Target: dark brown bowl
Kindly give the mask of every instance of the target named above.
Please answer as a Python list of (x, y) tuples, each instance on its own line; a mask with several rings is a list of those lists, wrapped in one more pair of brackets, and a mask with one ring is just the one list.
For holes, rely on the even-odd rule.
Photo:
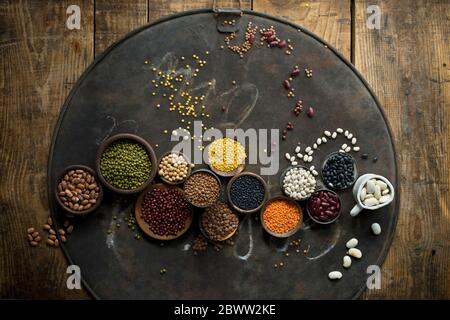
[[(192, 170), (191, 163), (187, 157), (183, 153), (175, 151), (170, 151), (163, 154), (158, 162), (158, 167), (157, 169), (158, 175), (163, 182), (170, 185), (178, 185), (184, 183), (189, 176)], [(159, 175), (159, 166), (163, 158), (170, 154), (175, 154), (183, 156), (183, 158), (187, 161), (188, 165), (188, 169), (186, 177), (182, 180), (174, 182), (175, 181), (170, 181), (163, 177), (164, 176)]]
[[(260, 214), (260, 220), (263, 227), (266, 232), (275, 237), (280, 238), (287, 238), (293, 235), (301, 228), (303, 220), (303, 212), (299, 204), (294, 200), (288, 197), (282, 196), (277, 196), (272, 198), (267, 201), (266, 202), (263, 207)], [(276, 200), (284, 200), (289, 202), (295, 205), (298, 209), (300, 213), (300, 219), (296, 227), (288, 232), (284, 233), (277, 233), (270, 230), (266, 225), (264, 221), (263, 216), (267, 206), (272, 202)]]
[[(189, 202), (194, 206), (200, 208), (206, 208), (212, 205), (217, 202), (217, 201), (220, 197), (220, 190), (222, 186), (222, 184), (219, 177), (213, 172), (211, 170), (205, 169), (198, 169), (191, 172), (191, 173), (187, 178), (185, 181), (185, 182), (193, 175), (200, 172), (204, 172), (209, 174), (213, 176), (215, 178), (219, 185), (219, 194), (216, 200), (210, 204), (204, 205), (195, 204), (190, 201), (188, 197), (186, 197), (188, 201)], [(183, 186), (183, 191), (184, 189), (184, 184)]]
[[(61, 208), (65, 210), (68, 216), (75, 217), (84, 216), (93, 211), (97, 209), (100, 205), (103, 199), (103, 189), (99, 179), (97, 175), (93, 169), (87, 166), (83, 165), (72, 165), (65, 168), (59, 176), (55, 184), (54, 194), (58, 203), (61, 207)], [(88, 209), (80, 211), (73, 210), (68, 207), (66, 207), (57, 194), (59, 193), (58, 188), (59, 183), (68, 172), (72, 170), (76, 170), (77, 169), (82, 169), (90, 173), (96, 180), (97, 184), (99, 188), (99, 195), (95, 204), (95, 205)]]
[(135, 218), (138, 225), (143, 232), (147, 235), (155, 239), (160, 240), (172, 240), (177, 238), (184, 234), (188, 230), (192, 223), (193, 219), (193, 208), (191, 208), (191, 212), (190, 216), (185, 222), (185, 226), (177, 235), (165, 236), (161, 236), (154, 233), (150, 230), (148, 225), (141, 216), (142, 203), (146, 194), (150, 191), (154, 189), (163, 189), (170, 188), (175, 189), (184, 194), (184, 191), (180, 188), (175, 186), (158, 183), (151, 185), (141, 192), (136, 202), (135, 207)]
[[(96, 158), (96, 169), (98, 177), (103, 185), (104, 185), (109, 189), (119, 194), (134, 194), (139, 192), (145, 189), (153, 180), (156, 174), (158, 167), (157, 159), (155, 153), (153, 149), (147, 141), (140, 137), (136, 135), (132, 134), (118, 134), (113, 136), (102, 142), (98, 150)], [(101, 172), (100, 166), (100, 162), (101, 156), (107, 147), (119, 140), (130, 140), (138, 143), (142, 145), (146, 150), (152, 165), (152, 168), (148, 180), (139, 187), (135, 189), (130, 190), (120, 189), (110, 184), (103, 176)]]
[[(229, 201), (229, 202), (234, 209), (239, 212), (248, 214), (251, 213), (256, 212), (262, 208), (268, 196), (268, 189), (267, 184), (262, 177), (254, 173), (250, 172), (243, 172), (235, 176), (228, 182), (227, 187), (227, 197)], [(256, 208), (247, 210), (245, 209), (240, 208), (232, 202), (231, 195), (230, 196), (231, 187), (235, 180), (240, 177), (246, 175), (254, 177), (260, 181), (265, 189), (264, 198), (260, 205)]]

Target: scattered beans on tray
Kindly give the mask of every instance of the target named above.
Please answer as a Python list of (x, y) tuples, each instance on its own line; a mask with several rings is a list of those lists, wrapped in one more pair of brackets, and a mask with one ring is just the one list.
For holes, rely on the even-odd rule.
[(175, 236), (185, 228), (186, 221), (191, 214), (191, 207), (180, 190), (171, 188), (163, 189), (154, 188), (145, 195), (142, 203), (141, 212), (142, 218), (148, 225), (150, 230), (154, 233), (160, 236)]
[(90, 208), (96, 204), (99, 196), (99, 187), (94, 176), (84, 169), (78, 169), (74, 170), (69, 170), (58, 184), (58, 196), (61, 201), (66, 207), (76, 211), (80, 211), (81, 212)]
[(184, 190), (187, 198), (189, 202), (195, 206), (204, 207), (210, 206), (216, 202), (219, 196), (220, 192), (220, 187), (219, 183), (214, 176), (210, 173), (204, 171), (200, 171), (192, 174), (193, 175), (189, 176), (184, 185)]
[(314, 219), (324, 223), (329, 222), (334, 220), (338, 217), (340, 210), (341, 205), (340, 200), (337, 194), (331, 191), (325, 190), (321, 190), (314, 193), (308, 201), (308, 210), (311, 215)]
[(222, 202), (217, 202), (212, 206), (206, 209), (201, 218), (201, 224), (204, 231), (209, 239), (213, 241), (222, 241), (235, 231), (237, 228), (239, 223), (239, 219), (237, 215), (230, 209), (228, 205)]

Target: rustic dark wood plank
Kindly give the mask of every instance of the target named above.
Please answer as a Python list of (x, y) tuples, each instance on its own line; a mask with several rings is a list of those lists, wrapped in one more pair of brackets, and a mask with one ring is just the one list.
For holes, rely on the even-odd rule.
[(148, 0), (137, 0), (133, 1), (129, 0), (95, 0), (95, 54), (96, 56), (105, 50), (106, 48), (132, 30), (147, 23), (148, 19)]
[[(449, 148), (450, 98), (450, 1), (425, 1), (407, 0), (389, 1), (357, 0), (356, 4), (355, 47), (355, 64), (371, 85), (379, 98), (393, 130), (398, 154), (398, 162), (401, 175), (401, 210), (394, 240), (382, 271), (382, 290), (365, 291), (364, 298), (432, 298), (448, 299), (450, 295), (450, 222), (449, 218), (450, 196), (449, 190), (450, 180), (449, 168), (450, 164)], [(368, 5), (380, 5), (381, 13), (381, 30), (371, 30), (366, 27)]]
[[(28, 1), (0, 1), (0, 8), (0, 178), (0, 213), (2, 220), (0, 227), (0, 298), (79, 298), (86, 297), (86, 292), (78, 290), (67, 290), (66, 285), (66, 270), (67, 264), (61, 250), (48, 248), (42, 243), (38, 248), (31, 248), (26, 239), (26, 229), (32, 225), (40, 230), (49, 213), (46, 188), (47, 163), (49, 148), (54, 127), (62, 104), (73, 84), (93, 58), (93, 0), (50, 1), (30, 0)], [(67, 30), (66, 25), (66, 8), (72, 4), (80, 5), (81, 11), (81, 30)]]
[(351, 58), (351, 0), (313, 0), (309, 1), (297, 0), (281, 0), (277, 1), (271, 0), (253, 0), (253, 10), (262, 12), (281, 17), (303, 26), (324, 39), (332, 45), (346, 57)]
[[(184, 11), (203, 8), (213, 8), (213, 0), (198, 0), (194, 1), (174, 0), (169, 1), (165, 0), (149, 0), (149, 21), (152, 21), (164, 16)], [(238, 8), (239, 6), (239, 0), (217, 0), (217, 7)], [(242, 9), (251, 9), (251, 0), (241, 0)]]

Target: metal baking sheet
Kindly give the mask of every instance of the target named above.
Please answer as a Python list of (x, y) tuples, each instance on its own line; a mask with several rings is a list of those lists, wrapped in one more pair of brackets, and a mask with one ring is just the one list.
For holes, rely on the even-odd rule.
[[(58, 174), (67, 165), (82, 164), (94, 167), (96, 151), (100, 143), (110, 135), (123, 132), (135, 133), (147, 139), (155, 148), (158, 157), (173, 147), (163, 129), (170, 128), (177, 119), (173, 113), (165, 112), (154, 107), (160, 98), (151, 95), (152, 90), (149, 84), (154, 75), (149, 66), (156, 63), (161, 68), (178, 68), (186, 64), (178, 58), (209, 51), (208, 63), (193, 85), (198, 86), (213, 80), (216, 85), (207, 88), (209, 93), (206, 101), (214, 127), (223, 129), (228, 126), (247, 128), (283, 128), (287, 121), (293, 121), (295, 128), (280, 145), (280, 173), (264, 177), (269, 184), (271, 196), (279, 194), (279, 180), (282, 169), (288, 165), (283, 155), (293, 150), (298, 141), (310, 145), (325, 129), (346, 128), (356, 135), (363, 152), (378, 156), (377, 163), (356, 157), (360, 174), (372, 172), (383, 175), (392, 181), (397, 195), (399, 182), (392, 136), (385, 117), (372, 91), (354, 67), (322, 39), (292, 23), (249, 10), (240, 18), (241, 30), (250, 21), (260, 26), (274, 26), (281, 37), (292, 39), (295, 51), (289, 56), (276, 49), (254, 48), (241, 59), (227, 49), (222, 49), (224, 34), (219, 33), (213, 11), (205, 9), (183, 13), (164, 18), (134, 31), (112, 46), (96, 59), (78, 81), (64, 104), (54, 135), (49, 159), (48, 190), (51, 212), (58, 225), (62, 223), (64, 215), (53, 197), (52, 191)], [(254, 215), (243, 219), (233, 246), (226, 246), (219, 252), (210, 249), (195, 256), (189, 247), (199, 231), (194, 227), (181, 238), (164, 244), (147, 239), (136, 240), (123, 221), (121, 228), (115, 228), (114, 216), (122, 218), (132, 213), (135, 196), (119, 196), (106, 191), (103, 203), (97, 211), (76, 222), (76, 229), (62, 248), (70, 264), (80, 265), (84, 287), (96, 298), (145, 299), (339, 299), (356, 298), (366, 288), (367, 266), (382, 264), (392, 240), (399, 207), (398, 198), (388, 206), (372, 213), (363, 212), (356, 218), (350, 218), (349, 211), (354, 203), (350, 190), (339, 192), (343, 203), (343, 213), (337, 222), (328, 226), (317, 226), (307, 221), (295, 237), (301, 239), (300, 253), (285, 257), (283, 253), (289, 243), (267, 237)], [(281, 84), (294, 65), (314, 70), (311, 80), (300, 76), (297, 98), (302, 98), (305, 107), (314, 106), (317, 115), (311, 120), (304, 116), (293, 119), (292, 110), (296, 100), (287, 98)], [(330, 281), (327, 276), (330, 270), (341, 270), (346, 241), (353, 237), (359, 238), (364, 257), (353, 264), (340, 281)], [(341, 142), (322, 145), (315, 155), (314, 165), (319, 168), (326, 154), (339, 149)], [(384, 231), (377, 237), (370, 233), (370, 224), (378, 221)], [(258, 165), (248, 165), (246, 169), (258, 173)], [(284, 268), (273, 268), (280, 261), (284, 262)], [(160, 268), (167, 268), (167, 274), (160, 275)], [(225, 114), (220, 109), (224, 103), (228, 108)], [(142, 63), (148, 58), (150, 65)], [(235, 79), (237, 86), (230, 85)]]

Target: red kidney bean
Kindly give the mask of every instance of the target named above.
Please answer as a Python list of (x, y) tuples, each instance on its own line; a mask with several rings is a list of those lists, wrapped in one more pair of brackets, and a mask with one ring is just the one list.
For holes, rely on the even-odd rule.
[(273, 35), (273, 32), (271, 31), (266, 31), (262, 33), (263, 36), (268, 38), (269, 37)]
[(324, 222), (328, 222), (336, 219), (339, 213), (340, 207), (340, 201), (337, 195), (330, 191), (316, 191), (311, 197), (308, 201), (308, 210), (313, 218), (319, 221)]
[(300, 73), (300, 69), (299, 68), (295, 68), (291, 73), (292, 78), (293, 77), (297, 77)]
[(271, 41), (269, 45), (271, 46), (269, 47), (274, 47), (278, 45), (278, 41), (274, 40), (276, 41)]
[(283, 85), (286, 90), (290, 90), (291, 89), (291, 85), (289, 81), (290, 80), (284, 80), (283, 83)]
[(286, 41), (284, 40), (282, 40), (278, 42), (278, 46), (279, 48), (283, 48), (286, 47)]
[(313, 117), (315, 113), (313, 108), (311, 107), (309, 107), (307, 111), (307, 113), (308, 117), (312, 118)]

